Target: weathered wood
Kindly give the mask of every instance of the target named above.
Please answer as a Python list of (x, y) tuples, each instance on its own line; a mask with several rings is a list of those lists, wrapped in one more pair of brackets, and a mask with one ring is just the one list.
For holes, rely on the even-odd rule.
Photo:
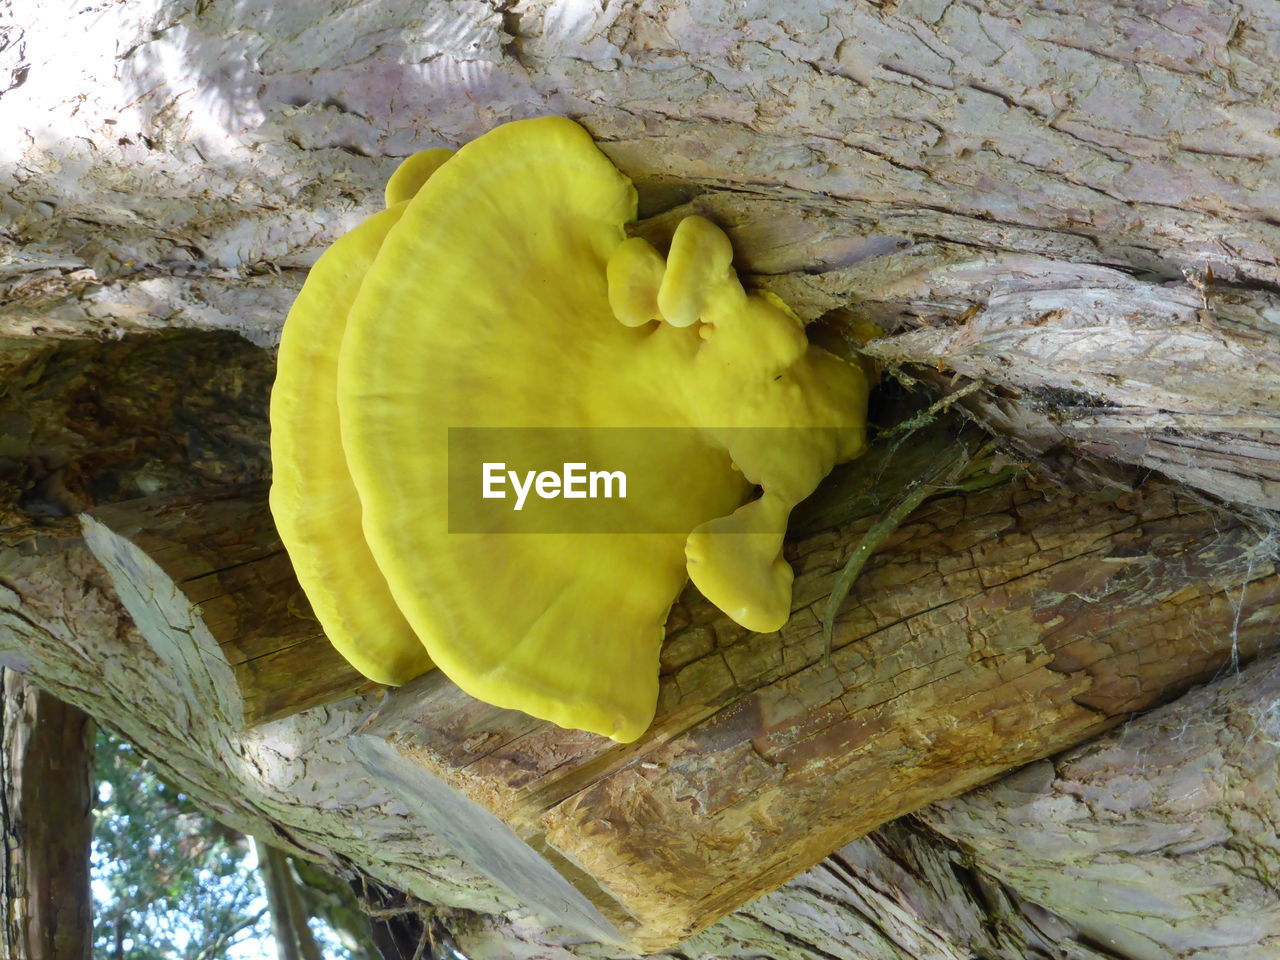
[(1280, 511), (1280, 345), (1274, 305), (1254, 292), (1203, 281), (1199, 287), (1146, 284), (1118, 271), (1083, 265), (1054, 264), (1028, 256), (1002, 256), (961, 270), (939, 271), (902, 284), (894, 295), (915, 300), (913, 326), (896, 336), (873, 342), (868, 352), (894, 366), (905, 364), (913, 376), (945, 385), (959, 375), (984, 381), (987, 388), (965, 400), (966, 407), (995, 432), (1013, 439), (1026, 454), (1053, 465), (1065, 476), (1098, 475), (1094, 462), (1109, 461), (1130, 467), (1138, 477), (1155, 470), (1231, 502)]
[(155, 650), (174, 664), (177, 678), (193, 644), (217, 682), (221, 708), (229, 722), (253, 725), (377, 689), (378, 685), (362, 676), (332, 647), (310, 609), (271, 521), (265, 487), (150, 497), (97, 508), (82, 517), (85, 541), (107, 570), (124, 605)]
[[(233, 334), (202, 331), (174, 331), (107, 341), (0, 340), (0, 523), (27, 525), (125, 499), (130, 505), (101, 508), (93, 540), (105, 555), (115, 554), (122, 579), (144, 569), (156, 579), (145, 588), (163, 591), (176, 610), (199, 604), (200, 637), (212, 636), (234, 674), (244, 702), (228, 708), (251, 724), (370, 687), (331, 649), (309, 613), (271, 523), (263, 491), (235, 496), (133, 499), (161, 489), (170, 494), (262, 479), (269, 474), (266, 405), (273, 369), (269, 355)], [(165, 632), (190, 615), (176, 612), (174, 621), (144, 617), (148, 629)]]
[[(1156, 486), (1115, 499), (1034, 490), (1019, 480), (968, 496), (942, 497), (915, 516), (868, 567), (837, 625), (833, 657), (824, 663), (816, 614), (844, 555), (870, 521), (809, 538), (792, 549), (797, 578), (794, 617), (778, 635), (750, 635), (689, 593), (672, 615), (657, 722), (640, 742), (621, 746), (467, 700), (439, 675), (428, 675), (391, 694), (357, 747), (373, 772), (402, 791), (406, 803), (420, 803), (432, 776), (504, 821), (506, 832), (464, 806), (434, 806), (444, 836), (460, 835), (474, 865), (501, 878), (515, 857), (537, 852), (545, 861), (537, 871), (522, 864), (521, 895), (570, 926), (612, 923), (636, 950), (662, 949), (678, 942), (881, 823), (1076, 743), (1173, 696), (1224, 666), (1277, 644), (1273, 623), (1280, 610), (1280, 578), (1254, 531), (1228, 515)], [(565, 910), (559, 874), (600, 912), (583, 925), (580, 906)]]
[(0, 666), (0, 877), (0, 954), (7, 960), (90, 960), (93, 950), (92, 900), (90, 893), (90, 854), (93, 826), (93, 722), (84, 712), (53, 697), (14, 671)]
[(922, 812), (922, 821), (966, 850), (995, 876), (1036, 902), (1045, 904), (1119, 956), (1137, 958), (1194, 957), (1218, 960), (1269, 960), (1280, 953), (1280, 843), (1275, 826), (1280, 819), (1280, 661), (1271, 657), (1067, 754), (1031, 765), (994, 785)]
[[(341, 871), (347, 864), (440, 906), (484, 911), (491, 916), (445, 916), (469, 956), (504, 956), (532, 960), (631, 956), (630, 952), (594, 943), (554, 926), (478, 875), (437, 839), (435, 819), (397, 800), (388, 787), (367, 776), (353, 752), (352, 732), (376, 703), (364, 697), (302, 713), (249, 731), (234, 728), (218, 713), (216, 692), (192, 644), (188, 658), (176, 666), (158, 657), (122, 609), (106, 573), (83, 545), (74, 538), (37, 536), (0, 551), (0, 655), (46, 683), (60, 698), (89, 709), (139, 746), (165, 774), (221, 820)], [(668, 956), (807, 960), (836, 955), (845, 960), (966, 960), (974, 954), (1020, 960), (1039, 951), (1082, 960), (1100, 960), (1087, 935), (1053, 914), (1053, 900), (1027, 904), (1016, 891), (980, 874), (981, 861), (962, 856), (934, 835), (910, 843), (892, 830), (846, 846), (839, 856), (711, 927)]]
[[(852, 843), (781, 888), (758, 899), (675, 950), (658, 955), (676, 960), (761, 960), (973, 960), (978, 957), (994, 960), (1117, 960), (1119, 954), (1090, 947), (1090, 937), (1043, 906), (1023, 899), (1012, 889), (981, 870), (980, 863), (908, 817)], [(465, 957), (511, 960), (572, 960), (595, 952), (563, 935), (522, 924), (505, 924), (457, 915), (447, 918)]]
[[(756, 215), (733, 218), (753, 270), (814, 285), (810, 303), (856, 279), (887, 286), (952, 243), (976, 253), (1005, 250), (1138, 270), (1165, 281), (1210, 262), (1219, 276), (1237, 283), (1277, 281), (1274, 162), (1280, 113), (1271, 95), (1280, 19), (1260, 0), (1171, 0), (1147, 10), (1092, 0), (1057, 7), (996, 1), (954, 6), (927, 0), (874, 4), (797, 0), (782, 9), (756, 3), (656, 0), (600, 7), (560, 3), (492, 4), (459, 0), (426, 13), (409, 0), (390, 0), (356, 14), (342, 4), (319, 6), (305, 31), (264, 0), (245, 0), (234, 8), (137, 7), (31, 14), (15, 25), (10, 70), (30, 79), (4, 96), (0, 117), (14, 129), (43, 123), (60, 135), (16, 144), (6, 194), (18, 238), (6, 275), (6, 326), (69, 329), (182, 322), (239, 328), (270, 341), (313, 253), (373, 206), (396, 158), (423, 147), (462, 143), (505, 119), (549, 113), (584, 117), (622, 167), (652, 190), (651, 210), (690, 199), (739, 195), (740, 211), (759, 205)], [(71, 35), (85, 81), (72, 87), (39, 81), (65, 55)]]
[(340, 873), (352, 862), (370, 875), (431, 902), (497, 913), (514, 905), (434, 839), (429, 824), (409, 816), (389, 792), (371, 781), (350, 752), (349, 732), (370, 710), (375, 694), (308, 711), (250, 729), (230, 722), (221, 703), (224, 695), (195, 642), (156, 651), (134, 624), (105, 569), (80, 539), (61, 530), (57, 537), (36, 532), (0, 549), (0, 659), (45, 684), (61, 700), (81, 707), (138, 747), (165, 776), (220, 821), (246, 834), (263, 837), (290, 853), (315, 859)]

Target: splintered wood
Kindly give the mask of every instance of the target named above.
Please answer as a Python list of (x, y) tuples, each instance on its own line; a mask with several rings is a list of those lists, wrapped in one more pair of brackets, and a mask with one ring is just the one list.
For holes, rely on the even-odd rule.
[(434, 672), (391, 694), (356, 746), (370, 770), (426, 815), (465, 856), (530, 904), (583, 932), (648, 951), (669, 947), (884, 822), (1073, 745), (1276, 643), (1280, 577), (1258, 549), (1258, 535), (1228, 515), (1155, 486), (1113, 500), (1037, 490), (1018, 480), (982, 492), (941, 498), (921, 508), (871, 562), (839, 616), (831, 659), (826, 660), (817, 616), (843, 559), (872, 521), (869, 517), (799, 542), (790, 554), (797, 571), (794, 615), (779, 634), (749, 635), (688, 590), (670, 617), (657, 721), (642, 740), (625, 746), (472, 701)]
[(149, 497), (95, 509), (82, 518), (86, 543), (106, 569), (124, 605), (154, 649), (172, 665), (177, 683), (193, 674), (212, 673), (219, 681), (220, 708), (229, 722), (251, 726), (375, 688), (329, 645), (301, 590), (268, 514), (266, 488), (253, 487), (214, 493)]

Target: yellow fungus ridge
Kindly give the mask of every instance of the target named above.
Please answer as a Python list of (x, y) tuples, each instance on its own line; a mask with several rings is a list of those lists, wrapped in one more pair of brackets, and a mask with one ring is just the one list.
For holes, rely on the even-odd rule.
[(430, 149), (407, 159), (392, 177), (387, 190), (388, 207), (332, 244), (317, 261), (289, 313), (282, 332), (270, 408), (273, 479), (269, 501), (279, 534), (314, 613), (332, 644), (359, 672), (380, 683), (398, 685), (432, 668), (432, 660), (395, 603), (361, 533), (359, 499), (348, 470), (340, 436), (336, 391), (338, 356), (350, 306), (389, 229), (400, 219), (406, 201), (453, 152)]

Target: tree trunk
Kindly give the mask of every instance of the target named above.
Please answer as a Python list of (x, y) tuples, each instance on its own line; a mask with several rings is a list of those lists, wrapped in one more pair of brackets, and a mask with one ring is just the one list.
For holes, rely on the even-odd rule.
[[(201, 803), (240, 828), (272, 835), (278, 843), (342, 869), (350, 864), (434, 903), (501, 913), (514, 905), (509, 896), (472, 874), (431, 836), (439, 825), (430, 811), (399, 805), (387, 784), (364, 777), (349, 732), (371, 712), (366, 698), (308, 711), (249, 731), (232, 727), (217, 711), (205, 708), (217, 694), (207, 675), (174, 684), (174, 666), (158, 658), (117, 605), (105, 574), (76, 539), (48, 539), (5, 557), (4, 580), (22, 601), (2, 613), (5, 655), (25, 657), (27, 668), (47, 679), (60, 694), (89, 706), (134, 740)], [(797, 940), (848, 954), (879, 923), (895, 931), (890, 938), (925, 936), (938, 921), (895, 904), (905, 895), (912, 910), (922, 909), (908, 887), (895, 891), (876, 875), (899, 857), (921, 857), (927, 843), (880, 838), (855, 845), (830, 862), (698, 936), (685, 950), (710, 950), (714, 956), (745, 956), (765, 942)], [(536, 955), (559, 936), (520, 918), (458, 927), (460, 937), (513, 939)], [(921, 870), (927, 875), (972, 863), (946, 847), (929, 853)], [(1032, 907), (1018, 907), (1029, 914), (1000, 936), (1024, 939), (1048, 922)], [(586, 957), (618, 953), (601, 946), (576, 946), (572, 952)], [(872, 923), (845, 927), (867, 911), (860, 898), (870, 898)], [(1017, 886), (999, 894), (999, 903), (1022, 903)], [(1243, 616), (1245, 628), (1274, 621), (1273, 615)], [(1053, 929), (1069, 937), (1074, 927), (1059, 919)], [(973, 919), (971, 913), (954, 934), (960, 937)], [(1195, 891), (1190, 888), (1178, 896), (1190, 903)], [(983, 902), (980, 884), (970, 899)], [(929, 909), (947, 915), (945, 903)], [(1052, 912), (1054, 901), (1039, 901)]]
[(89, 876), (93, 821), (93, 723), (85, 713), (51, 696), (11, 669), (0, 667), (0, 827), (3, 831), (3, 896), (0, 900), (0, 942), (6, 960), (90, 960), (93, 949), (93, 928)]
[[(547, 915), (595, 936), (653, 950), (676, 943), (881, 823), (1084, 739), (1131, 713), (1167, 699), (1221, 667), (1275, 646), (1266, 617), (1280, 606), (1280, 582), (1247, 526), (1156, 487), (1112, 502), (1040, 492), (987, 476), (976, 493), (937, 498), (894, 537), (893, 551), (873, 560), (836, 626), (833, 656), (825, 658), (812, 607), (830, 592), (834, 572), (873, 519), (846, 504), (843, 524), (792, 546), (797, 575), (795, 615), (779, 634), (751, 636), (690, 592), (671, 616), (658, 721), (640, 742), (623, 746), (477, 703), (436, 673), (397, 693), (351, 742), (357, 757), (469, 861)], [(294, 598), (298, 592), (258, 492), (153, 497), (93, 510), (84, 535), (130, 615), (185, 698), (208, 709), (210, 724), (233, 730), (264, 718), (248, 705), (279, 700), (291, 711), (370, 688), (331, 649)], [(873, 455), (836, 478), (876, 502), (888, 501), (905, 479), (897, 459)], [(912, 438), (917, 458), (945, 457), (957, 426), (944, 422)], [(828, 511), (811, 505), (800, 519), (815, 522)], [(283, 672), (265, 668), (283, 655), (292, 668)]]
[[(1236, 390), (1240, 378), (1275, 384), (1280, 232), (1274, 81), (1280, 17), (1264, 0), (1164, 0), (1141, 10), (1093, 0), (1067, 6), (806, 0), (778, 13), (721, 2), (581, 5), (563, 0), (497, 4), (462, 1), (423, 12), (405, 0), (362, 6), (320, 5), (304, 30), (263, 0), (191, 7), (167, 4), (32, 15), (13, 27), (6, 48), (11, 88), (0, 103), (8, 129), (35, 131), (10, 150), (13, 242), (0, 332), (98, 336), (174, 323), (233, 329), (269, 344), (316, 250), (372, 210), (396, 158), (423, 147), (460, 143), (509, 118), (559, 112), (581, 119), (641, 190), (649, 231), (696, 210), (728, 226), (743, 269), (810, 318), (844, 309), (872, 316), (890, 329), (942, 323), (965, 335), (939, 346), (937, 334), (881, 347), (884, 356), (969, 372), (992, 369), (1003, 390), (974, 404), (1029, 448), (1093, 453), (1169, 473), (1230, 499), (1277, 507), (1274, 393)], [(74, 56), (82, 79), (72, 92), (51, 81), (61, 56)], [(1182, 404), (1162, 403), (1173, 379)]]
[(302, 960), (287, 890), (289, 880), (286, 874), (287, 868), (285, 858), (278, 850), (264, 843), (258, 843), (259, 869), (264, 882), (270, 915), (272, 935), (275, 941), (278, 960)]
[[(903, 379), (983, 381), (963, 402), (973, 415), (1063, 478), (1129, 489), (1153, 470), (1221, 501), (1260, 534), (1242, 548), (1239, 585), (1269, 571), (1280, 485), (1279, 194), (1280, 14), (1263, 0), (1042, 4), (806, 0), (785, 5), (547, 0), (313, 4), (304, 23), (267, 0), (221, 3), (26, 8), (0, 39), (0, 117), (13, 134), (1, 150), (0, 335), (113, 340), (124, 332), (183, 326), (236, 331), (268, 345), (317, 250), (373, 210), (396, 159), (425, 146), (456, 145), (507, 119), (554, 112), (579, 118), (641, 190), (644, 233), (661, 238), (677, 216), (700, 211), (728, 228), (744, 274), (836, 332), (853, 316), (874, 319), (890, 334), (872, 348)], [(503, 912), (513, 901), (444, 850), (420, 817), (359, 772), (347, 735), (372, 711), (372, 697), (308, 711), (246, 734), (210, 719), (216, 689), (181, 699), (81, 545), (41, 519), (136, 495), (261, 477), (263, 436), (235, 426), (259, 381), (225, 353), (192, 365), (203, 381), (143, 370), (127, 385), (100, 365), (60, 411), (27, 406), (28, 390), (70, 370), (74, 350), (135, 349), (124, 342), (21, 347), (53, 358), (5, 368), (3, 522), (40, 526), (41, 537), (0, 560), (0, 646), (59, 694), (108, 718), (216, 813), (297, 853), (359, 867), (446, 906)], [(1017, 788), (1040, 802), (1031, 812), (986, 793), (959, 803), (989, 811), (885, 828), (696, 937), (684, 955), (797, 957), (1156, 956), (1175, 949), (1216, 960), (1261, 955), (1275, 929), (1266, 852), (1245, 823), (1224, 815), (1189, 875), (1170, 876), (1147, 849), (1098, 841), (1101, 890), (1155, 884), (1174, 903), (1119, 900), (1134, 918), (1079, 900), (1080, 885), (1049, 881), (1060, 854), (1015, 828), (1023, 815), (1045, 828), (1045, 812), (1075, 796), (1073, 838), (1183, 813), (1132, 802), (1161, 771), (1143, 765), (1192, 719), (1179, 702), (1120, 734), (1144, 776), (1082, 786), (1076, 766)], [(474, 955), (595, 956), (606, 954), (517, 916), (455, 919), (461, 946)], [(1206, 637), (1206, 648), (1231, 651), (1235, 632), (1273, 633), (1274, 615), (1229, 590), (1215, 601), (1232, 622)], [(1234, 716), (1265, 712), (1260, 687), (1221, 688)], [(1266, 798), (1232, 793), (1230, 803), (1267, 821)], [(1119, 691), (1127, 669), (1088, 650), (1069, 669), (1112, 663)], [(1222, 532), (1197, 531), (1184, 548), (1200, 557)], [(92, 410), (100, 396), (138, 397), (128, 409)], [(1081, 583), (1074, 615), (1088, 619), (1096, 595)], [(46, 431), (60, 421), (101, 426), (102, 434)], [(1118, 807), (1093, 802), (1095, 787), (1129, 795)], [(1216, 889), (1203, 923), (1190, 920), (1208, 888)], [(1019, 836), (1023, 860), (990, 838)], [(198, 396), (224, 399), (184, 407), (187, 382)], [(1183, 774), (1213, 759), (1196, 748)], [(211, 454), (193, 436), (228, 440)], [(146, 392), (147, 377), (180, 387)], [(1214, 873), (1214, 856), (1240, 869)]]
[(272, 932), (277, 946), (278, 960), (322, 960), (318, 945), (308, 925), (309, 916), (305, 910), (298, 889), (298, 882), (291, 870), (288, 857), (276, 848), (264, 843), (257, 843), (260, 870), (263, 876), (270, 911)]
[(382, 960), (367, 908), (359, 899), (352, 883), (322, 870), (307, 860), (290, 858), (290, 866), (300, 882), (299, 888), (306, 916), (320, 918), (353, 960)]

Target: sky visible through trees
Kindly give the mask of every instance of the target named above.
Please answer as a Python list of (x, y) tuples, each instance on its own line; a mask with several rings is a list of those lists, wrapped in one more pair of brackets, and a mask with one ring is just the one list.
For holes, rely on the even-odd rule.
[[(92, 872), (95, 924), (94, 960), (274, 960), (277, 952), (255, 845), (243, 835), (217, 823), (198, 810), (186, 795), (161, 779), (148, 761), (129, 744), (99, 729), (96, 743), (97, 805), (95, 811)], [(325, 960), (353, 960), (354, 955), (341, 945), (322, 922), (310, 922)]]

